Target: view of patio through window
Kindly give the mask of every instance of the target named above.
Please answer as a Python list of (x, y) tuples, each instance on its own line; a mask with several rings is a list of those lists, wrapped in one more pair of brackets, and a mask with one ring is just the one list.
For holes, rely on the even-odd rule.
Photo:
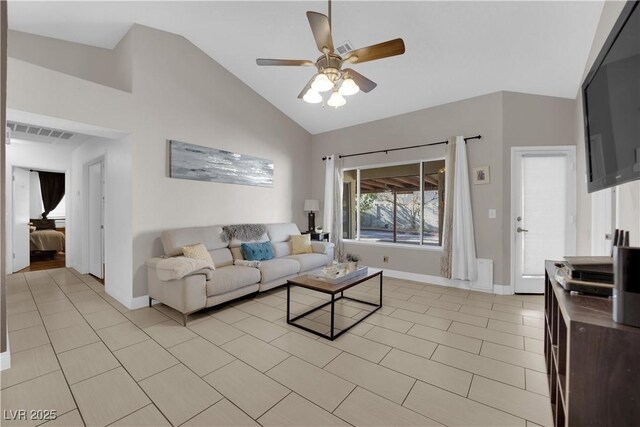
[(445, 172), (444, 159), (424, 162), (390, 166), (344, 170), (343, 223), (343, 237), (347, 239), (355, 239), (368, 242), (380, 242), (441, 246), (444, 202)]

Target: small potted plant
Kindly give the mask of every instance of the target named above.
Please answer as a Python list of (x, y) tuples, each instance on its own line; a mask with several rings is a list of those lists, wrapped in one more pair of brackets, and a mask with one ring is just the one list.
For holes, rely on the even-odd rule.
[(347, 260), (349, 270), (354, 271), (357, 269), (358, 263), (361, 259), (359, 255), (355, 254), (347, 253), (346, 258), (346, 262)]

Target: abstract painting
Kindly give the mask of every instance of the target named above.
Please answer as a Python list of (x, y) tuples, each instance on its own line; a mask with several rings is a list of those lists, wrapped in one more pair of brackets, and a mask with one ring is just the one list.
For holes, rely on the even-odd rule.
[(273, 187), (273, 180), (274, 166), (273, 161), (238, 153), (170, 140), (170, 177), (174, 178), (235, 184), (268, 187)]

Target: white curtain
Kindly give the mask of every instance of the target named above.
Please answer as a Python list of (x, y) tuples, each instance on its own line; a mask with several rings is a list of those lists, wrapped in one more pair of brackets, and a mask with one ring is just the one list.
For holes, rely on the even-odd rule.
[(338, 155), (327, 156), (325, 163), (325, 192), (323, 218), (323, 228), (325, 232), (330, 232), (331, 241), (335, 244), (334, 255), (337, 260), (341, 260), (343, 252), (342, 233), (342, 204), (343, 190), (342, 161)]
[(453, 186), (453, 196), (451, 238), (451, 279), (471, 280), (477, 279), (477, 264), (470, 190), (466, 144), (462, 136), (456, 136), (455, 141), (455, 174)]
[(441, 263), (441, 275), (445, 278), (451, 278), (451, 262), (453, 218), (453, 200), (455, 176), (455, 161), (456, 147), (455, 138), (451, 138), (446, 148), (445, 169), (445, 199), (442, 240), (442, 245), (443, 253)]

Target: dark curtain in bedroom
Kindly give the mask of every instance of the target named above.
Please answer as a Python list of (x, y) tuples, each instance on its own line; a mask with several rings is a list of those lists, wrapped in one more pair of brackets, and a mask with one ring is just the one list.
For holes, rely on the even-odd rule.
[(65, 194), (65, 173), (44, 172), (38, 171), (39, 176), (42, 200), (44, 209), (42, 216), (43, 219), (47, 219), (47, 215), (58, 206)]

